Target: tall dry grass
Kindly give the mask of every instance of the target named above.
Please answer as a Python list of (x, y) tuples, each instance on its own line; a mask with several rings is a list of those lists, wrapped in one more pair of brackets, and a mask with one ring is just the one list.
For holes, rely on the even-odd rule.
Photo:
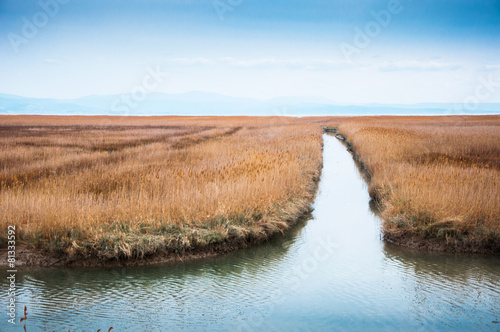
[(98, 257), (103, 259), (145, 256), (161, 252), (177, 252), (219, 244), (241, 244), (248, 241), (259, 241), (284, 230), (301, 214), (308, 209), (313, 197), (321, 166), (321, 134), (318, 125), (295, 119), (229, 117), (225, 118), (173, 117), (68, 117), (0, 116), (0, 243), (5, 244), (7, 225), (16, 225), (18, 240), (35, 247), (74, 257)]
[(470, 117), (394, 117), (362, 118), (344, 121), (338, 129), (348, 138), (356, 153), (371, 175), (370, 195), (381, 204), (385, 237), (390, 240), (415, 246), (425, 246), (451, 250), (500, 252), (500, 116)]
[(454, 250), (481, 251), (498, 251), (500, 246), (500, 200), (498, 186), (500, 174), (500, 117), (443, 117), (311, 118), (307, 119), (230, 117), (90, 117), (0, 116), (0, 244), (5, 246), (7, 225), (16, 225), (18, 240), (32, 246), (70, 257), (129, 258), (164, 252), (178, 252), (217, 245), (237, 245), (265, 239), (288, 228), (299, 215), (308, 209), (313, 198), (321, 166), (321, 125), (337, 126), (352, 144), (356, 153), (371, 175), (369, 194), (381, 204), (385, 238), (395, 242), (431, 245)]

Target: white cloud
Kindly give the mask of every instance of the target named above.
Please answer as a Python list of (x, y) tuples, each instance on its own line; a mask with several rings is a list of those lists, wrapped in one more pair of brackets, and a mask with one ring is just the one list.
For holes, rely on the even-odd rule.
[(249, 59), (238, 59), (230, 57), (223, 57), (214, 59), (202, 58), (175, 58), (167, 59), (166, 62), (178, 65), (192, 66), (193, 65), (223, 65), (242, 68), (284, 68), (294, 70), (321, 71), (338, 70), (350, 68), (353, 65), (344, 60), (316, 59), (287, 59), (271, 58)]
[(380, 71), (444, 71), (457, 70), (462, 68), (462, 65), (455, 63), (450, 63), (434, 61), (426, 61), (406, 60), (401, 61), (397, 61), (387, 62), (380, 65), (379, 68)]
[(500, 65), (486, 65), (484, 68), (484, 70), (489, 71), (500, 71)]
[(201, 57), (196, 57), (198, 58), (174, 58), (166, 59), (167, 64), (168, 63), (172, 63), (176, 64), (189, 66), (196, 65), (207, 65), (214, 64), (213, 60)]
[[(453, 71), (463, 68), (461, 64), (442, 62), (434, 60), (419, 61), (415, 60), (411, 60), (393, 61), (380, 63), (374, 62), (360, 63), (362, 62), (353, 63), (346, 60), (323, 59), (271, 58), (241, 59), (230, 57), (208, 58), (199, 57), (195, 58), (169, 58), (164, 61), (169, 64), (184, 66), (211, 66), (220, 65), (230, 67), (254, 69), (282, 69), (312, 71), (334, 71), (350, 69), (356, 69), (368, 67), (374, 67), (383, 72), (394, 71)], [(494, 66), (489, 66), (491, 71)]]
[(61, 64), (62, 62), (61, 60), (52, 58), (46, 58), (48, 59), (44, 59), (43, 62), (49, 64)]

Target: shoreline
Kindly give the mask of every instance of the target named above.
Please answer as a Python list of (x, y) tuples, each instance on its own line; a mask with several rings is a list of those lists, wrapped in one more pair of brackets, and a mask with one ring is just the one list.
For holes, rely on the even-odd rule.
[(389, 243), (399, 246), (415, 250), (424, 251), (444, 252), (462, 254), (475, 254), (494, 255), (498, 255), (500, 251), (494, 248), (488, 248), (481, 244), (467, 243), (460, 242), (460, 240), (455, 238), (449, 239), (448, 242), (444, 242), (438, 238), (425, 238), (421, 236), (413, 234), (404, 234), (400, 235), (393, 233), (383, 233), (383, 239)]
[(500, 254), (500, 248), (497, 244), (470, 242), (453, 237), (449, 238), (427, 237), (404, 230), (398, 233), (388, 231), (385, 226), (389, 221), (382, 218), (380, 214), (383, 210), (383, 199), (377, 189), (370, 186), (373, 175), (369, 171), (367, 166), (362, 161), (359, 155), (354, 149), (353, 146), (343, 134), (339, 133), (337, 127), (335, 131), (325, 131), (326, 133), (335, 134), (335, 137), (345, 146), (352, 157), (361, 175), (367, 183), (369, 195), (373, 202), (376, 204), (378, 212), (377, 214), (381, 220), (382, 224), (382, 238), (389, 243), (411, 249), (441, 252), (458, 253), (465, 253), (495, 255)]
[[(283, 236), (302, 221), (309, 219), (312, 209), (310, 207), (300, 213), (294, 218), (286, 221), (287, 228), (281, 229), (274, 229), (274, 231), (259, 237), (248, 236), (244, 238), (225, 239), (217, 243), (213, 243), (200, 247), (187, 248), (178, 252), (168, 250), (140, 257), (102, 259), (94, 256), (86, 258), (82, 257), (56, 256), (47, 251), (42, 249), (32, 248), (23, 243), (17, 245), (16, 252), (16, 269), (22, 269), (32, 267), (44, 268), (49, 267), (126, 267), (155, 265), (188, 261), (213, 257), (226, 254), (270, 241), (279, 236)], [(2, 248), (0, 251), (0, 266), (7, 267), (7, 249)]]
[[(71, 258), (66, 253), (63, 257), (54, 255), (47, 251), (42, 249), (32, 248), (23, 243), (18, 244), (16, 250), (16, 268), (21, 269), (33, 267), (43, 268), (52, 267), (126, 267), (155, 265), (189, 261), (213, 257), (226, 254), (270, 241), (279, 236), (283, 236), (302, 221), (309, 219), (310, 214), (312, 210), (310, 201), (309, 207), (305, 210), (301, 211), (295, 217), (285, 221), (286, 227), (282, 229), (274, 229), (262, 236), (253, 236), (249, 235), (241, 238), (225, 239), (217, 243), (213, 243), (200, 247), (187, 248), (183, 250), (176, 252), (168, 250), (140, 257), (102, 259), (94, 256), (88, 258), (79, 256)], [(7, 256), (7, 249), (2, 248), (0, 251), (0, 266), (4, 267), (8, 267)], [(316, 194), (319, 181), (315, 181), (315, 186)]]

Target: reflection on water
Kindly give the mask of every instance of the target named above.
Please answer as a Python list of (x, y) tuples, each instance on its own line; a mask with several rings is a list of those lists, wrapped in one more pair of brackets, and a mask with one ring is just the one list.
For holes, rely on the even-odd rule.
[[(500, 317), (500, 258), (491, 256), (417, 252), (383, 243), (380, 238), (379, 220), (370, 212), (367, 190), (345, 148), (331, 136), (325, 136), (323, 175), (311, 219), (302, 223), (284, 238), (276, 239), (263, 245), (211, 259), (160, 266), (100, 269), (41, 269), (18, 273), (18, 318), (22, 316), (22, 305), (28, 304), (27, 330), (90, 331), (114, 326), (116, 331), (219, 330), (323, 331), (328, 330), (498, 330)], [(23, 330), (19, 324), (12, 328), (5, 317), (0, 323), (0, 330), (15, 331)], [(2, 282), (2, 291), (5, 295), (7, 283)], [(6, 306), (6, 298), (2, 297), (2, 308)]]

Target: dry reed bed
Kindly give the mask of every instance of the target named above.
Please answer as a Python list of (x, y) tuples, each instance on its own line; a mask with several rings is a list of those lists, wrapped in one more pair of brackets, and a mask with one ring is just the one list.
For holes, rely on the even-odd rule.
[(394, 117), (362, 118), (345, 121), (338, 128), (346, 136), (358, 157), (371, 175), (369, 189), (371, 197), (380, 203), (382, 210), (384, 236), (389, 241), (414, 247), (424, 247), (441, 250), (477, 252), (500, 252), (500, 138), (500, 116), (495, 116), (465, 117)]
[(303, 213), (308, 210), (314, 196), (322, 162), (321, 149), (321, 133), (317, 125), (295, 119), (230, 117), (226, 118), (154, 117), (149, 118), (0, 116), (0, 210), (1, 244), (5, 245), (7, 225), (16, 225), (18, 241), (54, 254), (75, 259), (92, 257), (104, 260), (119, 258), (135, 258), (164, 253), (180, 253), (196, 249), (207, 249), (216, 245), (243, 246), (247, 243), (261, 241), (288, 228)]

